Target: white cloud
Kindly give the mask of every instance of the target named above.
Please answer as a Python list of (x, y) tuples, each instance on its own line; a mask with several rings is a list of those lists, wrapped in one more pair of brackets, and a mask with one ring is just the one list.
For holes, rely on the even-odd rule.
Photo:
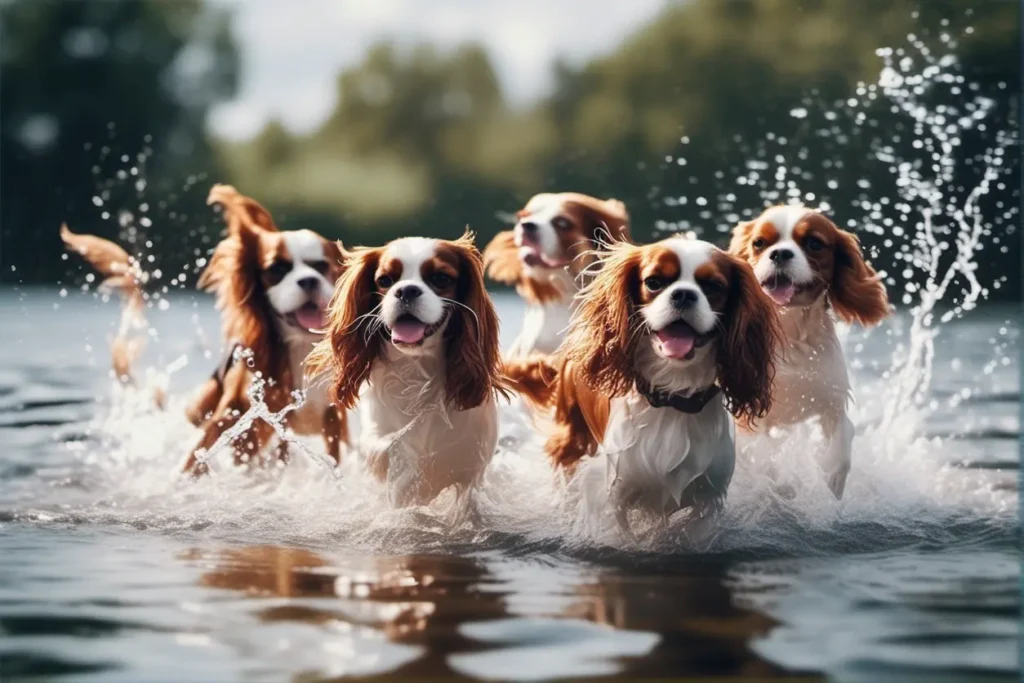
[(515, 104), (526, 104), (548, 93), (552, 85), (550, 66), (557, 56), (576, 64), (614, 49), (622, 39), (651, 19), (666, 4), (664, 0), (546, 0), (370, 0), (220, 0), (235, 13), (234, 27), (242, 55), (241, 87), (237, 99), (213, 110), (208, 121), (215, 135), (236, 139), (250, 138), (272, 117), (280, 118), (291, 131), (306, 132), (319, 125), (335, 106), (335, 79), (340, 71), (358, 63), (372, 43), (385, 38), (408, 43), (425, 40), (444, 47), (472, 40), (483, 44), (491, 57), (506, 94)]

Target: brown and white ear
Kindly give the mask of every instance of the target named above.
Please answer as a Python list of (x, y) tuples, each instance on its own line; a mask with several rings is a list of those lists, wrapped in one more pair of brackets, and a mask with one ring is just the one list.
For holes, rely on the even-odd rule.
[(487, 276), (493, 280), (506, 284), (513, 285), (520, 283), (522, 275), (522, 264), (520, 260), (513, 230), (507, 230), (498, 233), (487, 246), (483, 253), (483, 262)]
[(755, 419), (767, 414), (771, 406), (776, 354), (780, 347), (781, 329), (775, 304), (760, 286), (750, 265), (740, 257), (722, 252), (717, 256), (729, 260), (731, 275), (728, 304), (722, 319), (723, 334), (716, 361), (718, 380), (729, 409), (742, 425), (751, 426)]
[(325, 338), (316, 344), (304, 363), (307, 377), (316, 377), (328, 372), (331, 376), (329, 394), (332, 402), (347, 410), (354, 407), (362, 384), (368, 379), (372, 365), (381, 352), (384, 339), (373, 326), (372, 313), (377, 304), (377, 295), (373, 279), (383, 249), (358, 249), (351, 252), (328, 308), (328, 324)]
[(207, 199), (208, 205), (219, 204), (223, 207), (225, 218), (231, 232), (236, 229), (239, 223), (276, 233), (278, 229), (269, 212), (257, 201), (238, 192), (232, 185), (215, 184), (211, 190)]
[(620, 200), (609, 198), (604, 201), (604, 209), (602, 219), (604, 230), (608, 232), (608, 239), (613, 242), (631, 242), (630, 221), (626, 205)]
[(889, 314), (889, 305), (885, 289), (879, 277), (872, 267), (864, 261), (858, 240), (856, 235), (837, 229), (832, 282), (829, 291), (829, 297), (835, 311), (842, 320), (851, 323), (856, 322), (866, 326), (877, 324)]
[(732, 235), (728, 251), (732, 254), (738, 256), (748, 262), (750, 261), (753, 255), (751, 251), (750, 240), (754, 226), (754, 221), (741, 222), (733, 228)]
[(569, 360), (577, 365), (590, 387), (612, 397), (624, 395), (631, 389), (636, 379), (633, 364), (638, 335), (631, 322), (639, 287), (640, 249), (624, 242), (612, 244), (609, 252), (603, 259), (603, 266), (579, 294), (580, 303), (562, 345)]
[(615, 199), (608, 199), (604, 200), (580, 194), (570, 193), (565, 201), (583, 207), (587, 220), (587, 227), (591, 240), (597, 248), (602, 250), (611, 244), (630, 241), (630, 235), (629, 216), (624, 203)]
[(338, 279), (344, 271), (344, 264), (349, 255), (341, 241), (324, 240), (324, 250), (325, 258), (329, 266), (329, 270), (327, 276), (332, 283), (336, 283)]
[(446, 390), (448, 403), (457, 410), (466, 410), (482, 404), (497, 392), (507, 396), (507, 383), (502, 375), (499, 341), (499, 321), (492, 302), (485, 288), (483, 258), (475, 246), (473, 234), (468, 229), (460, 239), (449, 243), (460, 255), (459, 274), (456, 289), (456, 296), (461, 305), (449, 304), (452, 308), (446, 330)]

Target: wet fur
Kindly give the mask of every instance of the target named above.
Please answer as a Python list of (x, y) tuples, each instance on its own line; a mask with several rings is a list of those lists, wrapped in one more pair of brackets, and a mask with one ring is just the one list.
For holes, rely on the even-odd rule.
[[(243, 359), (231, 364), (223, 377), (213, 377), (202, 386), (185, 412), (191, 422), (203, 430), (203, 435), (182, 466), (185, 472), (200, 474), (204, 470), (197, 458), (197, 451), (209, 449), (251, 406), (248, 391), (256, 374), (274, 380), (265, 386), (264, 402), (271, 412), (280, 412), (292, 402), (292, 392), (302, 386), (302, 376), (295, 378), (287, 343), (274, 323), (274, 314), (261, 278), (259, 231), (278, 232), (268, 211), (253, 199), (243, 196), (230, 186), (218, 185), (211, 190), (208, 202), (222, 204), (228, 234), (216, 247), (208, 265), (198, 281), (199, 288), (215, 293), (217, 309), (221, 312), (224, 340), (252, 350), (251, 365)], [(340, 462), (342, 444), (349, 440), (345, 412), (335, 406), (327, 406), (319, 418), (327, 452), (336, 462)], [(234, 443), (236, 464), (262, 455), (274, 432), (271, 426), (258, 419)], [(342, 250), (338, 244), (329, 243), (328, 253), (336, 274), (340, 274)], [(283, 442), (276, 453), (279, 459), (288, 460), (287, 447)], [(286, 425), (295, 420), (295, 412), (286, 416)]]

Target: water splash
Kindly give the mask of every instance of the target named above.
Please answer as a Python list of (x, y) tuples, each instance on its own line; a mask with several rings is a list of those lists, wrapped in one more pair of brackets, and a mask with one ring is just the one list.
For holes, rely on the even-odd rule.
[[(261, 371), (256, 370), (247, 392), (250, 407), (243, 413), (239, 414), (237, 422), (223, 432), (219, 438), (207, 449), (200, 448), (195, 451), (195, 458), (214, 475), (218, 470), (214, 457), (233, 453), (232, 444), (241, 437), (259, 420), (271, 426), (279, 441), (298, 451), (312, 461), (325, 467), (336, 476), (340, 476), (334, 465), (334, 461), (325, 453), (307, 448), (306, 444), (287, 428), (287, 419), (289, 414), (301, 408), (306, 400), (306, 390), (296, 390), (291, 393), (292, 401), (278, 411), (271, 411), (265, 401), (267, 385), (273, 386), (274, 378), (264, 378)], [(254, 355), (251, 349), (238, 347), (232, 351), (234, 363), (243, 362), (252, 369), (255, 365)], [(248, 456), (243, 456), (243, 462), (248, 462)]]
[[(854, 389), (860, 404), (852, 412), (863, 427), (855, 442), (854, 467), (846, 500), (838, 505), (823, 488), (815, 454), (825, 446), (820, 430), (812, 422), (753, 441), (746, 467), (738, 467), (730, 492), (728, 510), (710, 545), (742, 546), (761, 542), (749, 531), (775, 519), (779, 523), (769, 536), (774, 547), (806, 548), (807, 539), (817, 537), (825, 546), (838, 525), (879, 522), (914, 535), (915, 516), (907, 517), (906, 506), (916, 510), (918, 519), (956, 515), (955, 508), (934, 505), (936, 496), (989, 511), (994, 517), (1016, 519), (1016, 498), (995, 492), (983, 475), (941, 464), (936, 456), (948, 447), (942, 439), (922, 437), (926, 421), (937, 407), (932, 395), (935, 343), (944, 326), (964, 316), (1007, 277), (990, 273), (985, 283), (977, 266), (985, 250), (1001, 244), (997, 228), (1010, 235), (1018, 207), (1009, 188), (1019, 169), (1013, 152), (1017, 139), (1013, 121), (1000, 122), (992, 100), (977, 94), (978, 88), (963, 77), (951, 33), (943, 32), (938, 38), (940, 53), (933, 53), (923, 39), (911, 34), (905, 47), (878, 50), (882, 63), (876, 83), (858, 83), (855, 96), (825, 106), (814, 92), (789, 114), (802, 125), (796, 134), (814, 142), (801, 144), (793, 137), (768, 133), (749, 153), (741, 171), (733, 171), (734, 187), (723, 181), (715, 194), (695, 198), (700, 220), (712, 219), (711, 205), (729, 222), (719, 228), (724, 232), (741, 218), (736, 199), (753, 189), (764, 206), (779, 203), (803, 204), (829, 213), (852, 194), (848, 221), (881, 244), (869, 252), (894, 297), (910, 317), (883, 328), (894, 348), (882, 381)], [(963, 155), (963, 140), (972, 134), (989, 141), (981, 154), (972, 158)], [(856, 355), (864, 346), (858, 339), (849, 358), (854, 368), (868, 365)], [(661, 229), (674, 232), (691, 226), (688, 221), (662, 223)], [(683, 196), (665, 202), (670, 207), (686, 207), (690, 198)], [(905, 132), (912, 135), (909, 145), (897, 145)], [(849, 168), (860, 159), (860, 179)], [(888, 197), (885, 187), (895, 188), (896, 196)], [(871, 154), (863, 155), (865, 141)]]
[[(724, 230), (760, 203), (799, 201), (827, 211), (842, 203), (854, 226), (881, 241), (872, 260), (892, 259), (882, 267), (891, 292), (901, 292), (900, 282), (916, 283), (896, 302), (910, 314), (885, 328), (892, 341), (854, 335), (849, 344), (853, 368), (876, 367), (880, 379), (859, 385), (854, 418), (863, 426), (854, 445), (854, 465), (844, 501), (836, 502), (826, 487), (814, 454), (821, 445), (821, 433), (813, 423), (768, 436), (761, 456), (737, 468), (723, 515), (697, 539), (679, 524), (615, 543), (626, 550), (677, 552), (681, 549), (778, 554), (868, 550), (917, 543), (955, 543), (960, 535), (977, 535), (1017, 525), (1015, 491), (995, 491), (987, 474), (944, 465), (954, 448), (941, 438), (923, 437), (925, 421), (936, 408), (931, 396), (937, 337), (945, 326), (973, 308), (997, 282), (984, 283), (975, 264), (996, 241), (993, 228), (1007, 223), (1016, 213), (992, 198), (1012, 171), (1012, 130), (990, 133), (996, 111), (981, 98), (966, 101), (952, 92), (973, 93), (953, 58), (926, 53), (911, 59), (906, 49), (879, 52), (883, 63), (876, 83), (858, 85), (854, 96), (824, 106), (813, 92), (790, 112), (804, 134), (838, 152), (817, 158), (790, 136), (770, 134), (750, 148), (741, 168), (720, 171), (715, 192), (672, 199), (670, 206), (695, 209), (702, 220), (725, 219)], [(563, 487), (551, 474), (539, 434), (523, 435), (515, 452), (499, 448), (476, 497), (482, 522), (450, 524), (453, 495), (424, 507), (397, 510), (387, 504), (386, 491), (349, 456), (335, 469), (318, 443), (289, 434), (283, 421), (296, 404), (274, 413), (264, 403), (265, 378), (258, 378), (249, 392), (253, 407), (203, 456), (219, 475), (185, 483), (175, 472), (197, 432), (182, 418), (181, 397), (173, 397), (165, 414), (137, 405), (132, 393), (115, 396), (115, 409), (95, 426), (99, 441), (68, 445), (97, 479), (88, 489), (95, 493), (74, 512), (91, 521), (153, 525), (163, 529), (205, 530), (241, 539), (367, 548), (379, 552), (438, 549), (485, 542), (586, 553), (596, 545), (563, 502)], [(264, 420), (302, 456), (283, 468), (245, 476), (222, 459), (232, 441), (256, 420)], [(970, 186), (957, 175), (965, 172), (956, 139), (966, 134), (986, 133), (993, 139), (988, 154), (966, 170), (980, 175)], [(892, 147), (892, 132), (912, 134), (918, 144)], [(500, 407), (502, 428), (518, 423), (514, 407)], [(887, 342), (893, 344), (892, 362), (871, 360)], [(889, 198), (875, 183), (888, 176), (898, 196)], [(686, 228), (682, 221), (662, 224), (667, 231)], [(861, 163), (866, 174), (857, 179), (853, 163)]]
[[(920, 216), (909, 238), (900, 243), (894, 257), (904, 262), (905, 292), (900, 303), (909, 305), (912, 318), (908, 344), (896, 348), (892, 371), (895, 380), (889, 389), (884, 426), (927, 401), (931, 384), (935, 341), (941, 329), (936, 322), (937, 306), (953, 304), (938, 317), (944, 324), (974, 309), (980, 299), (988, 296), (988, 288), (978, 280), (978, 258), (992, 232), (991, 221), (983, 214), (981, 200), (991, 192), (993, 185), (1013, 171), (1005, 153), (1017, 143), (1010, 130), (996, 130), (993, 143), (981, 154), (982, 172), (962, 202), (958, 202), (956, 187), (959, 167), (957, 153), (966, 132), (984, 128), (993, 111), (993, 101), (979, 95), (957, 105), (957, 96), (962, 95), (964, 81), (955, 54), (934, 55), (922, 40), (910, 35), (911, 50), (878, 50), (884, 64), (876, 86), (901, 114), (913, 121), (914, 148), (922, 150), (925, 156), (914, 161), (894, 158), (890, 147), (876, 143), (874, 151), (878, 159), (891, 165), (900, 200), (895, 207), (903, 216)], [(954, 41), (945, 33), (941, 40), (946, 46)], [(1007, 220), (1017, 214), (1014, 206), (1004, 216)], [(953, 285), (960, 286), (954, 296), (950, 296)], [(936, 100), (953, 104), (931, 105)]]

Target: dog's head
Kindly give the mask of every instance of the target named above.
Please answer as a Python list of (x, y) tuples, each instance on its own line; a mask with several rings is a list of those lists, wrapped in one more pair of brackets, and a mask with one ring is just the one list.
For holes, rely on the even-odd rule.
[(730, 252), (746, 260), (752, 266), (762, 288), (781, 307), (805, 307), (827, 295), (836, 312), (843, 320), (868, 325), (877, 323), (887, 315), (889, 309), (885, 289), (875, 271), (865, 262), (856, 236), (840, 229), (824, 215), (816, 211), (797, 206), (777, 206), (768, 209), (755, 220), (740, 224), (734, 229)]
[(240, 342), (257, 352), (274, 329), (286, 338), (307, 337), (312, 341), (326, 324), (325, 311), (334, 290), (334, 283), (342, 269), (342, 252), (340, 246), (309, 230), (279, 231), (267, 210), (254, 200), (240, 194), (230, 186), (216, 185), (210, 193), (209, 202), (222, 205), (229, 234), (216, 248), (208, 266), (199, 280), (199, 286), (216, 292), (219, 306), (225, 319), (225, 334), (230, 340)]
[(748, 422), (767, 413), (770, 406), (775, 354), (779, 336), (777, 315), (771, 300), (762, 292), (748, 264), (706, 242), (674, 236), (648, 246), (615, 245), (590, 284), (580, 293), (580, 303), (563, 346), (567, 357), (579, 367), (587, 384), (609, 396), (626, 395), (640, 378), (655, 388), (676, 392), (697, 390), (717, 381), (735, 415)]
[(559, 276), (566, 271), (573, 278), (593, 264), (597, 254), (610, 244), (629, 240), (629, 218), (624, 203), (614, 199), (603, 200), (583, 194), (566, 192), (537, 194), (516, 214), (517, 222), (513, 229), (499, 233), (486, 249), (484, 255), (488, 276), (498, 281), (516, 285), (526, 298), (539, 301), (572, 296), (573, 292), (558, 286)]
[(412, 237), (398, 239), (380, 248), (355, 250), (351, 255), (330, 308), (327, 339), (320, 343), (308, 361), (311, 374), (332, 368), (336, 377), (331, 389), (338, 404), (351, 408), (373, 365), (389, 353), (405, 356), (444, 355), (446, 402), (460, 411), (480, 405), (504, 384), (499, 370), (498, 318), (484, 286), (482, 257), (474, 245), (472, 233), (467, 233), (455, 241)]

